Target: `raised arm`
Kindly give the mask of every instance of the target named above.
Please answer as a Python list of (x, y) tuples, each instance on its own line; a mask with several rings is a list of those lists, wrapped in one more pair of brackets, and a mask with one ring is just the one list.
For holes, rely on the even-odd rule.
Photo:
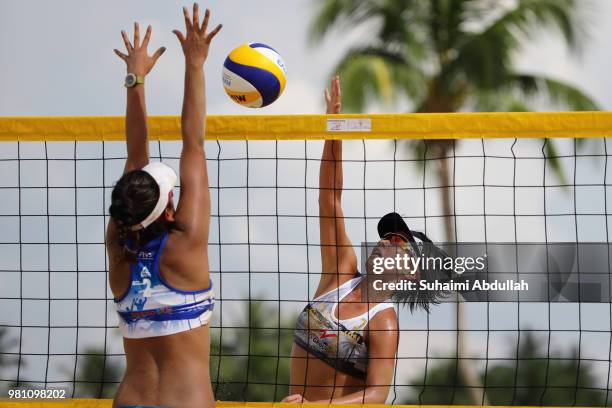
[[(336, 287), (353, 276), (357, 269), (357, 257), (346, 232), (341, 200), (343, 185), (342, 152), (342, 140), (326, 140), (321, 161), (319, 183), (320, 240), (321, 244), (322, 272), (321, 279), (315, 297)], [(327, 105), (327, 114), (338, 114), (341, 110), (341, 93), (339, 76), (335, 76), (331, 84), (331, 92), (326, 88), (325, 93)]]
[[(126, 127), (127, 158), (123, 173), (142, 168), (147, 165), (149, 161), (148, 133), (144, 83), (138, 82), (127, 88)], [(149, 25), (142, 43), (140, 41), (140, 35), (139, 24), (135, 22), (133, 43), (131, 43), (125, 31), (121, 32), (127, 53), (125, 54), (116, 49), (114, 51), (126, 64), (128, 75), (132, 74), (139, 78), (144, 78), (151, 70), (160, 56), (166, 51), (164, 47), (159, 48), (151, 57), (147, 51), (153, 28)]]
[[(144, 83), (135, 83), (130, 86), (126, 83), (127, 90), (126, 127), (127, 158), (124, 168), (124, 173), (143, 168), (149, 161), (147, 115), (146, 111)], [(135, 22), (133, 45), (130, 41), (125, 31), (121, 32), (127, 53), (125, 54), (116, 49), (114, 51), (126, 64), (128, 74), (132, 74), (142, 79), (150, 72), (159, 58), (165, 51), (164, 47), (160, 48), (150, 57), (147, 50), (151, 36), (152, 28), (148, 26), (144, 39), (140, 44), (139, 24)], [(112, 217), (108, 223), (106, 240), (109, 250), (109, 254), (114, 255), (121, 253), (120, 246), (117, 239), (118, 233), (115, 222)]]
[(204, 63), (207, 58), (210, 44), (215, 35), (221, 30), (221, 24), (209, 33), (206, 32), (210, 14), (209, 10), (206, 10), (202, 24), (199, 23), (199, 9), (198, 4), (194, 4), (192, 18), (187, 9), (183, 7), (186, 29), (185, 34), (178, 30), (173, 31), (181, 44), (185, 57), (185, 84), (181, 123), (183, 145), (180, 162), (181, 194), (175, 218), (177, 227), (185, 233), (192, 243), (198, 244), (207, 243), (210, 219), (210, 198), (206, 159), (203, 142), (205, 121), (205, 92)]

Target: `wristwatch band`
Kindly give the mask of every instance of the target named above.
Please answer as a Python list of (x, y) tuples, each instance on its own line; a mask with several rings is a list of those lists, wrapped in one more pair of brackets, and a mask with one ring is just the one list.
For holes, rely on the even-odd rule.
[(124, 86), (128, 88), (131, 88), (139, 84), (144, 84), (145, 82), (145, 77), (143, 76), (136, 75), (132, 73), (128, 73), (125, 79)]

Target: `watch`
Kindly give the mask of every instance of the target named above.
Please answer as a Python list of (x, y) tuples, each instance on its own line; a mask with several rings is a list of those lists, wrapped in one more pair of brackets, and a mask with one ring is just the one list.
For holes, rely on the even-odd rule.
[(129, 88), (136, 86), (138, 84), (144, 84), (145, 80), (144, 76), (138, 76), (132, 73), (128, 73), (125, 79), (124, 87)]

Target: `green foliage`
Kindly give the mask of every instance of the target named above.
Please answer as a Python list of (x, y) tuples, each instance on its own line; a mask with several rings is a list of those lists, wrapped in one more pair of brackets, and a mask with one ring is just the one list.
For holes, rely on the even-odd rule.
[(0, 328), (0, 367), (4, 367), (17, 364), (17, 359), (12, 357), (8, 353), (7, 355), (8, 351), (15, 346), (17, 342), (16, 339), (10, 339), (8, 336), (8, 331), (4, 328)]
[(217, 401), (277, 401), (288, 395), (290, 352), (293, 339), (293, 330), (295, 319), (280, 320), (278, 306), (272, 306), (265, 302), (252, 301), (250, 305), (250, 315), (245, 322), (235, 325), (243, 328), (237, 329), (223, 328), (222, 332), (216, 330), (212, 336), (213, 340), (211, 350), (211, 377)]
[[(99, 349), (95, 347), (90, 347), (85, 350), (83, 354), (79, 354), (77, 360), (77, 370), (75, 380), (75, 398), (114, 398), (118, 385), (121, 380), (123, 373), (123, 367), (109, 359), (103, 349)], [(70, 368), (65, 368), (70, 372)]]
[[(17, 339), (12, 339), (8, 337), (8, 332), (6, 328), (2, 327), (0, 330), (0, 369), (6, 367), (13, 366), (18, 364), (18, 358), (11, 355), (7, 354), (17, 343)], [(10, 383), (6, 384), (0, 383), (0, 392), (3, 396), (5, 389), (15, 388), (16, 384)]]
[[(606, 389), (596, 389), (602, 387), (588, 361), (579, 361), (577, 350), (564, 354), (551, 353), (548, 357), (544, 345), (538, 343), (533, 333), (527, 332), (522, 335), (517, 359), (504, 362), (489, 361), (486, 372), (481, 373), (481, 378), (491, 405), (514, 405), (529, 406), (544, 405), (565, 406), (569, 405), (588, 406), (601, 406), (605, 405)], [(467, 404), (471, 402), (464, 380), (457, 369), (457, 359), (451, 359), (429, 368), (425, 382), (425, 387), (402, 403), (411, 404), (452, 404)], [(410, 380), (410, 384), (423, 384), (423, 374)]]
[(504, 0), (433, 0), (429, 1), (403, 0), (319, 0), (319, 7), (311, 25), (311, 37), (313, 41), (321, 39), (333, 28), (349, 31), (358, 26), (370, 28), (370, 34), (358, 47), (351, 50), (341, 59), (335, 71), (343, 75), (344, 105), (348, 111), (361, 111), (371, 102), (376, 101), (388, 105), (403, 96), (411, 101), (417, 112), (448, 112), (464, 110), (519, 111), (531, 110), (533, 102), (541, 102), (543, 96), (552, 106), (580, 110), (592, 110), (598, 107), (590, 97), (571, 85), (554, 79), (515, 71), (513, 61), (522, 45), (532, 40), (544, 30), (558, 33), (572, 51), (577, 51), (585, 30), (585, 23), (580, 17), (580, 6), (585, 6), (585, 0), (518, 0), (511, 6)]

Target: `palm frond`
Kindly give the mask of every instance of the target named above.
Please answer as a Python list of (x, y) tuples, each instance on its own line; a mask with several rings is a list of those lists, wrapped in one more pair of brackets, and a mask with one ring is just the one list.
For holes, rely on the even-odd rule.
[(311, 43), (322, 39), (332, 27), (348, 31), (364, 23), (371, 24), (371, 34), (368, 38), (374, 38), (387, 45), (394, 44), (410, 51), (409, 55), (415, 55), (421, 58), (425, 58), (425, 48), (429, 39), (423, 27), (425, 21), (424, 14), (425, 7), (423, 2), (419, 0), (317, 0), (320, 4), (309, 29), (309, 39)]
[(432, 49), (435, 49), (442, 62), (449, 57), (448, 53), (454, 49), (456, 42), (463, 36), (462, 25), (465, 16), (466, 6), (471, 0), (454, 0), (452, 1), (438, 0), (428, 2), (430, 6), (427, 14), (429, 35), (432, 42)]
[(515, 85), (517, 89), (526, 97), (531, 98), (539, 96), (545, 96), (551, 104), (576, 111), (584, 111), (599, 110), (597, 103), (585, 93), (576, 87), (565, 82), (544, 76), (521, 74), (511, 76), (509, 83)]
[(441, 82), (447, 86), (458, 79), (463, 79), (478, 88), (483, 90), (496, 88), (511, 69), (512, 53), (519, 45), (519, 41), (507, 31), (507, 27), (494, 25), (483, 33), (478, 35), (471, 35), (456, 51), (456, 57), (440, 68)]
[(562, 167), (561, 162), (559, 159), (560, 156), (558, 152), (557, 146), (554, 139), (547, 139), (544, 146), (545, 155), (547, 159), (547, 164), (551, 169), (553, 173), (558, 179), (561, 185), (567, 186), (568, 182), (567, 177)]
[[(525, 14), (525, 17), (518, 20), (525, 23), (518, 26), (529, 39), (534, 32), (534, 29), (556, 29), (563, 37), (567, 45), (572, 49), (577, 50), (580, 44), (580, 39), (584, 33), (583, 30), (584, 26), (580, 21), (580, 15), (578, 12), (578, 0), (521, 0), (517, 12)], [(585, 4), (585, 0), (581, 0), (580, 3)]]
[[(577, 0), (519, 0), (517, 5), (506, 12), (476, 36), (485, 36), (491, 33), (504, 32), (512, 36), (518, 41), (532, 39), (541, 29), (558, 30), (563, 37), (567, 45), (573, 48), (578, 47), (584, 30), (584, 25), (581, 20)], [(580, 2), (584, 5), (584, 0)]]
[(521, 98), (512, 93), (505, 90), (498, 90), (500, 91), (486, 92), (488, 91), (478, 92), (472, 98), (472, 106), (470, 106), (474, 111), (487, 112), (525, 112), (532, 111), (532, 109), (523, 98)]
[(314, 41), (322, 39), (332, 27), (338, 27), (344, 25), (354, 26), (370, 18), (374, 17), (378, 14), (374, 9), (373, 2), (365, 0), (319, 0), (320, 5), (316, 13), (309, 30), (309, 35), (310, 41)]
[(493, 89), (503, 83), (506, 76), (512, 72), (512, 56), (526, 40), (531, 40), (541, 29), (556, 29), (560, 32), (568, 45), (573, 49), (577, 49), (580, 42), (583, 25), (578, 15), (577, 0), (519, 0), (517, 5), (504, 13), (483, 29), (464, 36), (462, 43), (458, 45), (456, 58), (443, 71), (442, 78), (455, 78), (459, 76), (465, 76), (466, 80), (481, 89)]
[(388, 67), (379, 57), (368, 55), (355, 55), (350, 58), (350, 64), (345, 60), (339, 64), (337, 71), (342, 78), (343, 86), (343, 103), (344, 107), (347, 112), (359, 112), (363, 111), (368, 102), (368, 99), (381, 99), (389, 103), (396, 98), (393, 86), (390, 85), (390, 73)]
[(370, 101), (379, 101), (390, 106), (400, 95), (405, 95), (413, 99), (418, 98), (424, 94), (425, 79), (421, 70), (405, 60), (403, 56), (377, 47), (361, 47), (350, 50), (340, 62), (335, 70), (343, 77), (343, 98), (346, 109), (350, 112), (357, 112), (362, 111)]

